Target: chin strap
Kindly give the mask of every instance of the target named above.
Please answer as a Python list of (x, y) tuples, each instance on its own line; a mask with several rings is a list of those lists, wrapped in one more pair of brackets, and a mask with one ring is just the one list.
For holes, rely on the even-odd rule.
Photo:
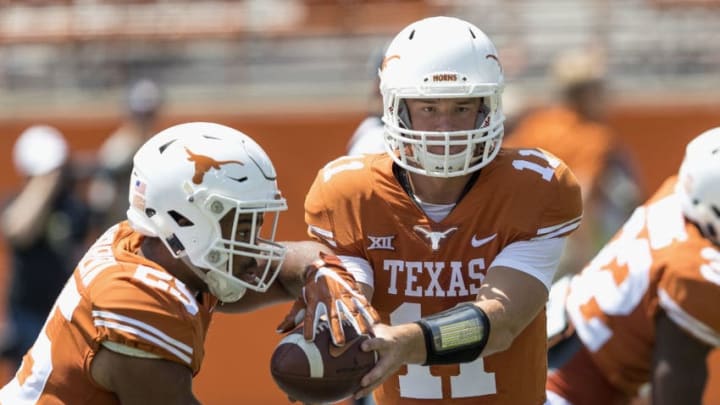
[(235, 302), (242, 298), (246, 292), (246, 288), (236, 286), (231, 283), (229, 279), (229, 276), (218, 271), (212, 270), (206, 272), (196, 267), (185, 255), (180, 259), (207, 285), (209, 292), (223, 302)]

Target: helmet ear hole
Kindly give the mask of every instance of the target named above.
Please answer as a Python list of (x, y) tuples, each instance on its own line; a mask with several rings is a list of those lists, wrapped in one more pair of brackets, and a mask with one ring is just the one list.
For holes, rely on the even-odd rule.
[(712, 205), (711, 208), (716, 217), (720, 218), (720, 209), (718, 209), (718, 207), (714, 205)]
[(713, 225), (711, 224), (707, 224), (706, 229), (707, 235), (716, 240), (717, 238), (717, 233)]
[(194, 224), (191, 220), (174, 210), (168, 211), (168, 215), (176, 222), (178, 226), (183, 227), (193, 226)]

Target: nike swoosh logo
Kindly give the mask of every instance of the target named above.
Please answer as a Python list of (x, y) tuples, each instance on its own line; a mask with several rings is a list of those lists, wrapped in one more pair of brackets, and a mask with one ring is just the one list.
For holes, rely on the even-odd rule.
[(477, 248), (493, 240), (497, 235), (497, 233), (495, 233), (483, 239), (477, 239), (475, 235), (472, 236), (471, 243), (472, 247)]
[(331, 343), (329, 345), (329, 350), (328, 348), (329, 353), (333, 358), (337, 358), (343, 355), (354, 343), (362, 338), (362, 336), (358, 336), (351, 340), (352, 341), (348, 341), (342, 346), (338, 347)]

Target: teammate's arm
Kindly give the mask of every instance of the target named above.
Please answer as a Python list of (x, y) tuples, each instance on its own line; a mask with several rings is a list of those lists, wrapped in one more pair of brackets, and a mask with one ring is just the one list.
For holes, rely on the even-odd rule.
[(92, 377), (97, 384), (116, 394), (122, 405), (166, 404), (187, 405), (199, 405), (200, 403), (192, 393), (192, 372), (188, 367), (164, 359), (136, 357), (118, 353), (102, 347), (94, 357), (90, 369)]
[(373, 323), (379, 319), (376, 313), (360, 291), (354, 278), (326, 246), (314, 241), (284, 242), (287, 249), (286, 257), (277, 281), (264, 293), (249, 292), (237, 302), (220, 306), (221, 310), (227, 312), (242, 312), (291, 299), (298, 298), (287, 316), (283, 319), (278, 327), (278, 331), (282, 333), (289, 331), (301, 322), (304, 322), (304, 335), (306, 339), (313, 340), (317, 324), (322, 316), (327, 316), (330, 324), (333, 342), (342, 346), (345, 340), (341, 323), (343, 319), (350, 321), (358, 333), (365, 334), (370, 332)]
[(311, 241), (298, 241), (294, 242), (280, 242), (288, 249), (280, 272), (276, 280), (265, 293), (249, 291), (238, 301), (231, 303), (225, 303), (217, 308), (222, 312), (248, 312), (262, 307), (293, 300), (300, 296), (304, 283), (303, 275), (308, 265), (319, 258), (319, 252), (331, 253), (330, 249), (317, 242)]
[(663, 310), (656, 318), (656, 341), (653, 356), (653, 373), (651, 382), (652, 390), (652, 405), (659, 405), (685, 403), (690, 404), (701, 404), (708, 374), (706, 360), (712, 348), (711, 346), (690, 335), (670, 319)]

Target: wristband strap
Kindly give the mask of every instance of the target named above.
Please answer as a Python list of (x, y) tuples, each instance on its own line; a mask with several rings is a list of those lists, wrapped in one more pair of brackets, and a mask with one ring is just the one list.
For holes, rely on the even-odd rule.
[(421, 319), (417, 323), (423, 331), (427, 355), (425, 365), (435, 365), (454, 364), (474, 361), (478, 358), (487, 343), (490, 331), (490, 325), (488, 317), (482, 309), (472, 304), (462, 304), (455, 307)]

